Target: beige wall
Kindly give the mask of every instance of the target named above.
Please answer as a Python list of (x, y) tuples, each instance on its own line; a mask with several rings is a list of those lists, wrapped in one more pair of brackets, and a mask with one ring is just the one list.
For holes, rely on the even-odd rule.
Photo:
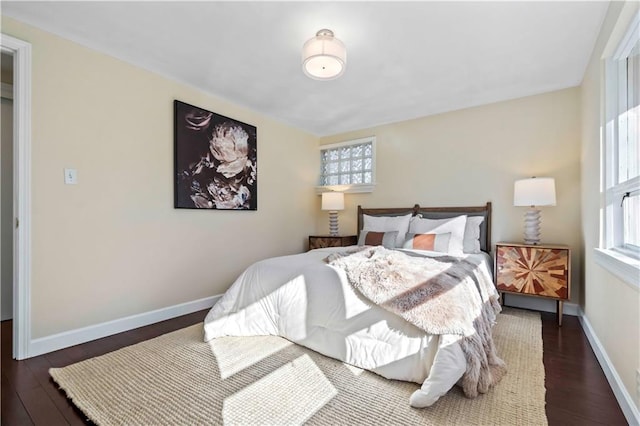
[(601, 89), (603, 81), (602, 64), (601, 58), (606, 44), (623, 9), (621, 28), (625, 28), (633, 9), (638, 10), (638, 3), (629, 2), (625, 4), (618, 2), (611, 4), (587, 70), (582, 86), (582, 233), (584, 241), (584, 263), (585, 289), (583, 301), (585, 316), (592, 326), (597, 336), (630, 395), (640, 408), (639, 397), (636, 393), (636, 369), (640, 369), (640, 296), (638, 291), (615, 277), (596, 263), (594, 259), (593, 249), (599, 246), (600, 216), (600, 179)]
[[(37, 338), (223, 293), (243, 269), (260, 258), (304, 251), (307, 235), (314, 229), (316, 209), (313, 187), (318, 169), (317, 138), (225, 101), (2, 16), (2, 32), (31, 43), (33, 51), (32, 142), (32, 338)], [(258, 211), (177, 210), (173, 208), (173, 99), (177, 99), (258, 126)], [(63, 185), (64, 167), (78, 168), (79, 185)]]
[[(513, 206), (513, 184), (516, 179), (534, 176), (550, 176), (556, 179), (557, 207), (542, 207), (542, 240), (546, 243), (561, 243), (570, 245), (573, 249), (572, 301), (577, 302), (579, 298), (581, 240), (580, 235), (580, 144), (579, 89), (574, 88), (565, 90), (498, 103), (322, 138), (321, 144), (333, 143), (373, 135), (377, 137), (377, 186), (372, 194), (347, 194), (345, 198), (346, 210), (341, 212), (339, 217), (341, 232), (356, 232), (356, 208), (358, 204), (368, 207), (397, 207), (412, 206), (416, 203), (425, 206), (460, 206), (481, 205), (488, 201), (493, 202), (492, 241), (522, 241), (524, 208)], [(323, 212), (317, 223), (317, 231), (326, 232), (328, 228), (327, 213)], [(554, 301), (545, 301), (551, 308), (555, 310)], [(315, 203), (319, 208), (319, 196)]]

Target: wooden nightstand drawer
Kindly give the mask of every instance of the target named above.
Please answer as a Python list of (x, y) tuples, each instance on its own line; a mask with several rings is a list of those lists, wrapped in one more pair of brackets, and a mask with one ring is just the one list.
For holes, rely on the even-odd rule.
[(571, 255), (569, 246), (559, 245), (534, 245), (511, 243), (497, 243), (496, 248), (496, 259), (495, 263), (496, 287), (500, 293), (510, 293), (549, 298), (558, 300), (558, 308), (559, 324), (561, 324), (562, 308), (562, 302), (570, 298), (570, 271)]
[(350, 235), (348, 236), (309, 236), (309, 250), (320, 248), (329, 247), (341, 247), (355, 245), (357, 244), (357, 235)]

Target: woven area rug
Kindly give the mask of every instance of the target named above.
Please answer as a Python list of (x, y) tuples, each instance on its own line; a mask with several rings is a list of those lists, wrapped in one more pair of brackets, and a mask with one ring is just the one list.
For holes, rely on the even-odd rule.
[(98, 357), (61, 368), (50, 368), (51, 376), (88, 418), (100, 425), (263, 424), (383, 425), (402, 424), (447, 425), (546, 425), (543, 357), (540, 314), (507, 308), (500, 316), (494, 330), (494, 337), (499, 353), (507, 363), (508, 373), (493, 390), (475, 399), (466, 398), (457, 386), (430, 408), (412, 409), (407, 402), (418, 384), (387, 380), (377, 375), (326, 357), (278, 337), (227, 337), (203, 344), (202, 324), (196, 325)]

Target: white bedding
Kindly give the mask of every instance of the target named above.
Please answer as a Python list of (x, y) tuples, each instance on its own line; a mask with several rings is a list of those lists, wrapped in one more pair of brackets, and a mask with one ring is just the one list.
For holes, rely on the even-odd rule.
[[(410, 404), (415, 407), (425, 407), (431, 405), (462, 378), (466, 365), (465, 358), (458, 342), (461, 336), (447, 335), (429, 335), (403, 319), (367, 301), (353, 290), (343, 271), (326, 264), (323, 260), (332, 253), (348, 250), (348, 248), (323, 248), (301, 254), (268, 259), (258, 262), (247, 268), (208, 314), (204, 325), (206, 341), (223, 336), (278, 335), (326, 355), (374, 372), (386, 378), (415, 382), (423, 385), (411, 397)], [(478, 265), (478, 273), (490, 275), (490, 257), (485, 253), (463, 256)], [(435, 256), (443, 254), (428, 252)]]

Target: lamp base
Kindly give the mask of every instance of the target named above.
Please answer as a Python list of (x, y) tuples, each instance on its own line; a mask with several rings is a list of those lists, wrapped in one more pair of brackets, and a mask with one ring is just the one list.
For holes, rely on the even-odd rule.
[(536, 209), (532, 206), (530, 209), (525, 212), (524, 229), (524, 240), (526, 244), (531, 244), (536, 245), (540, 243), (540, 210)]
[(338, 212), (336, 211), (329, 211), (329, 224), (330, 236), (338, 236)]

